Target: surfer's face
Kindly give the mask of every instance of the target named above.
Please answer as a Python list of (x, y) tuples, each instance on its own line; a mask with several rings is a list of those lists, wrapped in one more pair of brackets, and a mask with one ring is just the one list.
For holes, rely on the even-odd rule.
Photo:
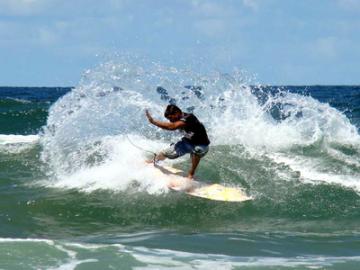
[(167, 116), (167, 119), (171, 122), (175, 122), (179, 120), (180, 120), (180, 119), (182, 115), (181, 113), (177, 112), (178, 113), (171, 114)]

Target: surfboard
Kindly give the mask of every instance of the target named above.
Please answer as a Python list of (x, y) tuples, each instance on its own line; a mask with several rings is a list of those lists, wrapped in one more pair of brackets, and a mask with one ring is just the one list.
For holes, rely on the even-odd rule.
[(202, 182), (189, 179), (183, 176), (185, 174), (182, 170), (168, 166), (161, 166), (157, 165), (153, 167), (161, 173), (166, 174), (169, 178), (168, 185), (169, 189), (179, 192), (183, 192), (191, 196), (198, 197), (211, 200), (229, 202), (241, 202), (248, 201), (253, 199), (252, 197), (247, 195), (245, 191), (241, 188), (237, 187), (229, 187), (218, 184), (209, 184)]

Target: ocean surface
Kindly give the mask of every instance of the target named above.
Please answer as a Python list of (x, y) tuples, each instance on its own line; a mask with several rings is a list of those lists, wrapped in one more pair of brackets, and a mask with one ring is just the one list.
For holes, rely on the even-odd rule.
[[(77, 85), (70, 88), (0, 87), (0, 269), (265, 269), (360, 269), (360, 86), (263, 86), (248, 82), (241, 73), (225, 74), (215, 72), (207, 75), (155, 65), (151, 66), (139, 66), (127, 63), (107, 63), (86, 72)], [(143, 160), (149, 156), (142, 149), (156, 152), (181, 137), (181, 133), (164, 131), (148, 124), (144, 115), (144, 108), (149, 108), (155, 118), (162, 119), (163, 110), (168, 103), (175, 103), (185, 110), (194, 112), (207, 128), (211, 142), (210, 151), (200, 164), (196, 176), (202, 181), (244, 188), (254, 199), (244, 203), (228, 203), (211, 201), (169, 191), (166, 186), (166, 177), (160, 179), (151, 166), (144, 167)], [(189, 166), (189, 156), (170, 162), (175, 167), (187, 170)]]

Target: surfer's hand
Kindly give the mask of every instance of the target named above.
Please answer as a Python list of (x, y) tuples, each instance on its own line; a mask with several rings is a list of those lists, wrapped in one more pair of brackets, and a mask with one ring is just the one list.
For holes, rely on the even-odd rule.
[(152, 122), (153, 124), (153, 119), (148, 110), (146, 108), (145, 112), (146, 116), (151, 124)]

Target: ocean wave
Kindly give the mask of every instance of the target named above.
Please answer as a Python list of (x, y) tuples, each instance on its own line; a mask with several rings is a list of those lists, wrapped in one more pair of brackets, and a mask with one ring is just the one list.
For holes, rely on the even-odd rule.
[[(360, 173), (360, 169), (349, 163), (349, 159), (360, 160), (360, 152), (356, 150), (353, 154), (347, 154), (348, 149), (360, 149), (360, 137), (356, 128), (343, 113), (330, 106), (311, 97), (288, 92), (282, 89), (268, 92), (264, 87), (250, 87), (243, 77), (241, 73), (226, 74), (214, 73), (206, 75), (187, 70), (182, 70), (155, 64), (145, 67), (125, 62), (107, 62), (92, 70), (88, 71), (78, 86), (57, 101), (50, 109), (44, 134), (40, 141), (43, 149), (41, 156), (43, 162), (48, 166), (49, 176), (47, 186), (93, 191), (99, 189), (105, 189), (123, 191), (132, 186), (134, 181), (139, 183), (140, 190), (145, 189), (152, 193), (163, 190), (163, 186), (154, 180), (155, 176), (146, 169), (142, 162), (147, 156), (128, 142), (127, 137), (131, 136), (145, 148), (156, 152), (181, 136), (175, 132), (171, 133), (160, 130), (150, 125), (144, 116), (144, 109), (149, 108), (155, 118), (162, 119), (163, 110), (168, 102), (174, 102), (185, 110), (194, 112), (207, 128), (212, 142), (209, 154), (200, 165), (199, 174), (220, 181), (243, 185), (255, 193), (259, 192), (266, 196), (273, 196), (256, 183), (262, 182), (265, 177), (259, 174), (255, 180), (250, 170), (269, 172), (274, 175), (270, 182), (291, 181), (296, 185), (303, 179), (315, 182), (319, 180), (328, 183), (358, 190), (356, 179)], [(216, 159), (219, 152), (222, 157), (216, 165), (223, 172), (224, 176), (206, 164), (206, 159)], [(329, 162), (344, 164), (344, 168), (337, 172), (327, 173)], [(227, 152), (217, 151), (223, 146), (227, 146), (231, 149), (241, 146), (243, 150), (232, 152), (236, 156), (230, 158)], [(308, 156), (307, 149), (315, 149), (319, 161), (313, 166), (305, 160), (316, 160)], [(249, 162), (255, 162), (261, 167), (249, 169)], [(286, 167), (278, 171), (282, 163), (287, 163)], [(201, 167), (212, 172), (210, 174), (202, 171)], [(267, 159), (275, 161), (276, 168)], [(178, 162), (183, 166), (184, 158)], [(236, 157), (238, 164), (232, 164)]]
[[(80, 266), (92, 267), (105, 269), (110, 268), (120, 268), (126, 265), (134, 269), (207, 269), (211, 268), (220, 269), (231, 269), (235, 268), (257, 269), (260, 267), (276, 267), (276, 269), (292, 269), (295, 267), (316, 268), (343, 269), (354, 266), (360, 262), (360, 256), (342, 255), (345, 251), (343, 249), (339, 255), (319, 255), (311, 251), (313, 248), (299, 256), (286, 255), (286, 251), (278, 252), (267, 248), (273, 246), (270, 241), (268, 244), (265, 240), (259, 241), (266, 246), (257, 252), (264, 254), (269, 253), (264, 256), (229, 255), (223, 254), (220, 250), (217, 254), (211, 253), (205, 253), (200, 250), (196, 251), (182, 251), (178, 249), (171, 249), (151, 248), (143, 246), (135, 246), (119, 244), (98, 244), (57, 241), (45, 239), (22, 239), (2, 238), (0, 241), (0, 248), (3, 252), (0, 256), (2, 260), (2, 266), (8, 269), (17, 268), (21, 265), (26, 265), (27, 269), (75, 269)], [(249, 245), (249, 242), (244, 242), (237, 238), (233, 241)], [(327, 243), (327, 246), (334, 245), (331, 243)], [(6, 259), (3, 258), (3, 254), (6, 254)], [(243, 251), (244, 247), (238, 246)], [(254, 252), (261, 247), (256, 247)], [(251, 246), (257, 245), (251, 242)], [(301, 244), (306, 244), (301, 241)], [(250, 252), (243, 252), (246, 254)]]
[(15, 105), (20, 103), (21, 104), (29, 104), (33, 102), (30, 100), (19, 98), (10, 97), (6, 97), (1, 99), (0, 100), (0, 104), (3, 106)]
[(5, 153), (15, 154), (20, 153), (24, 151), (26, 151), (32, 148), (37, 144), (39, 143), (39, 139), (40, 139), (39, 135), (11, 135), (0, 134), (0, 152)]

